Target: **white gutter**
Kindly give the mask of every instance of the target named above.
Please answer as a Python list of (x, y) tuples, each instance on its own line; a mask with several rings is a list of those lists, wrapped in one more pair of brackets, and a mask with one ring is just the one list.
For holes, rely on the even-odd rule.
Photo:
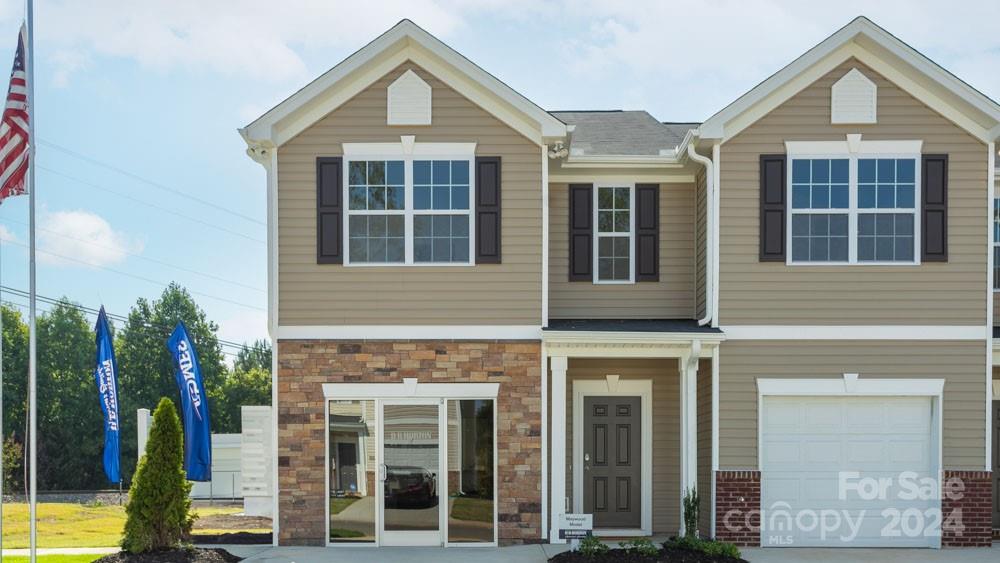
[(714, 227), (715, 221), (714, 213), (715, 203), (715, 169), (713, 160), (697, 153), (695, 149), (695, 143), (689, 142), (687, 146), (687, 156), (705, 167), (706, 183), (706, 226), (705, 285), (705, 316), (697, 321), (700, 327), (708, 324), (714, 319), (714, 271), (715, 267), (714, 250), (715, 231)]

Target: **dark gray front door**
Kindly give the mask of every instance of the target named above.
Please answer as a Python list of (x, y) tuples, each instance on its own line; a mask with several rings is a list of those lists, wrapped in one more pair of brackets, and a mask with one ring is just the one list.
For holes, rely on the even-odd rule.
[(344, 491), (354, 492), (358, 492), (357, 469), (357, 445), (353, 443), (347, 443), (341, 442), (337, 444), (339, 465), (338, 472), (338, 488)]
[(589, 397), (584, 397), (583, 497), (585, 513), (592, 513), (594, 528), (639, 528), (641, 524), (641, 412), (641, 397)]
[(994, 400), (992, 404), (993, 408), (993, 430), (992, 434), (993, 442), (992, 448), (993, 458), (993, 470), (992, 474), (993, 482), (993, 528), (1000, 529), (1000, 400)]

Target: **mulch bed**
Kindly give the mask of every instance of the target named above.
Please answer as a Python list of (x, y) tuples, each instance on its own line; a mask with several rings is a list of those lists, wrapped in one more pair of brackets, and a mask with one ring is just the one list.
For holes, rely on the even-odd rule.
[(236, 532), (232, 533), (216, 534), (211, 535), (194, 533), (191, 537), (192, 543), (197, 544), (220, 545), (272, 545), (272, 533)]
[(140, 554), (132, 554), (121, 552), (113, 554), (97, 559), (95, 563), (236, 563), (243, 560), (223, 549), (217, 548), (206, 549), (198, 548), (178, 548), (167, 550), (157, 551)]
[(650, 557), (631, 553), (621, 549), (612, 549), (604, 554), (596, 556), (588, 556), (579, 552), (567, 551), (559, 554), (549, 559), (549, 563), (749, 563), (745, 560), (726, 557), (711, 556), (699, 551), (673, 548), (667, 549), (661, 548), (658, 555)]

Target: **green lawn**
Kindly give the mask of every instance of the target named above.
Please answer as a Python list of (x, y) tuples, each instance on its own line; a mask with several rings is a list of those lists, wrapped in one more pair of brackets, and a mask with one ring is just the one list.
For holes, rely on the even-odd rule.
[[(43, 548), (82, 547), (109, 547), (118, 545), (125, 520), (124, 508), (119, 506), (93, 506), (65, 503), (43, 503), (38, 505), (38, 547)], [(4, 503), (3, 508), (3, 544), (6, 549), (27, 548), (29, 541), (28, 505), (23, 503)], [(197, 514), (204, 516), (216, 514), (234, 514), (243, 511), (238, 507), (200, 507), (192, 510)], [(221, 530), (197, 529), (196, 533), (205, 534), (222, 533)], [(88, 562), (94, 559), (67, 559), (66, 563)], [(250, 531), (271, 531), (267, 530), (245, 530)], [(63, 562), (52, 559), (53, 563)]]
[(330, 515), (336, 515), (340, 513), (348, 507), (359, 500), (360, 500), (360, 497), (335, 497), (330, 499)]
[(488, 499), (481, 499), (469, 497), (455, 497), (450, 516), (457, 520), (475, 521), (484, 522), (493, 522), (493, 501)]

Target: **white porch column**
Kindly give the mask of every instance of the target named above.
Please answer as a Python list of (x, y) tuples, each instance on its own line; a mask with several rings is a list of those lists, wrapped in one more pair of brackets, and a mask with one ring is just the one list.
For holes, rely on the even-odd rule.
[[(698, 479), (697, 466), (698, 453), (697, 434), (697, 383), (698, 365), (700, 354), (700, 341), (695, 341), (690, 354), (679, 359), (681, 436), (681, 504), (680, 508), (681, 522), (679, 533), (682, 537), (685, 533), (683, 499), (692, 488), (697, 488)], [(699, 491), (699, 495), (704, 492)]]
[(551, 478), (549, 490), (551, 497), (550, 503), (551, 513), (549, 539), (550, 543), (566, 543), (565, 539), (559, 539), (559, 529), (566, 506), (566, 376), (568, 360), (566, 356), (554, 356), (550, 358), (551, 370), (551, 434), (550, 441), (551, 461), (550, 465), (551, 473)]

